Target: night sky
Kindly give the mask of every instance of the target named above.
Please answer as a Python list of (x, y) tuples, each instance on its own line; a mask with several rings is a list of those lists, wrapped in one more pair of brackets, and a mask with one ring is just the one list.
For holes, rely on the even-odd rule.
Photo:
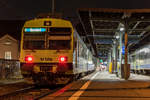
[[(51, 12), (51, 0), (0, 0), (0, 37), (6, 34), (8, 34), (12, 36), (18, 40), (20, 40), (21, 30), (22, 27), (25, 21), (26, 20), (31, 19), (35, 17), (40, 13), (47, 13)], [(150, 0), (55, 0), (55, 6), (56, 12), (62, 13), (63, 15), (63, 17), (70, 17), (77, 18), (77, 8), (124, 8), (122, 9), (126, 8), (130, 9), (131, 8), (150, 8)]]
[[(150, 8), (150, 0), (54, 0), (56, 1), (55, 3), (56, 11), (59, 12), (63, 13), (64, 16), (69, 17), (76, 17), (76, 9), (79, 8)], [(51, 0), (0, 0), (0, 20), (12, 20), (25, 19), (29, 19), (34, 17), (38, 14), (40, 13), (44, 13), (51, 12)]]

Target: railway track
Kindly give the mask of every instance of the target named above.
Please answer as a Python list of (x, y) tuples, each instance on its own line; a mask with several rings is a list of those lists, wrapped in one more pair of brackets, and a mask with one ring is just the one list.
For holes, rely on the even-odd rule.
[(38, 100), (46, 96), (55, 92), (59, 90), (61, 88), (57, 88), (57, 89), (52, 90), (48, 92), (46, 92), (38, 96), (36, 96), (32, 99), (34, 100)]
[[(0, 100), (14, 100), (12, 98), (18, 95), (19, 94), (24, 93), (31, 90), (35, 88), (34, 86), (30, 86), (32, 87), (23, 88), (18, 90), (12, 91), (14, 92), (9, 92), (0, 96)], [(12, 99), (10, 99), (10, 98), (11, 98)]]
[(43, 88), (40, 87), (38, 88), (34, 86), (30, 86), (32, 87), (29, 87), (21, 89), (11, 92), (5, 94), (0, 96), (0, 100), (39, 100), (39, 99), (48, 95), (55, 92), (61, 88), (62, 87), (53, 88), (55, 89)]

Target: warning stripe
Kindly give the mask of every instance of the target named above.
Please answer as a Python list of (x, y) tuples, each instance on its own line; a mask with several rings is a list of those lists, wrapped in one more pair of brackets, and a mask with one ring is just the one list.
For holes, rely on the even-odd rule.
[(82, 90), (86, 90), (88, 86), (89, 86), (92, 81), (90, 81), (93, 80), (98, 74), (98, 72), (91, 78), (92, 79), (88, 81), (80, 88), (80, 90), (73, 94), (68, 100), (78, 100), (78, 99), (80, 96), (84, 91), (79, 91)]

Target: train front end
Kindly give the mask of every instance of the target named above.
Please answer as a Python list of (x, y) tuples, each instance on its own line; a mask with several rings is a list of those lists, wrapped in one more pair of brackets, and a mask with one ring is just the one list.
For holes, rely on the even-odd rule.
[(22, 74), (27, 81), (32, 83), (39, 84), (66, 84), (71, 79), (73, 72), (73, 68), (72, 64), (73, 58), (73, 31), (72, 24), (68, 21), (60, 19), (44, 18), (40, 19), (36, 19), (32, 20), (26, 22), (22, 30), (21, 45), (20, 58), (21, 66), (21, 70)]

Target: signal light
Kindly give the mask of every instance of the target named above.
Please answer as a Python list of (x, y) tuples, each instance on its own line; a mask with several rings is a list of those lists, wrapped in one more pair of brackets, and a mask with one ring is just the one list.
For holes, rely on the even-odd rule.
[(59, 61), (60, 63), (64, 63), (67, 62), (67, 57), (65, 56), (61, 56), (60, 58), (59, 56)]
[(33, 61), (33, 57), (31, 56), (26, 56), (25, 59), (26, 62), (32, 62)]

